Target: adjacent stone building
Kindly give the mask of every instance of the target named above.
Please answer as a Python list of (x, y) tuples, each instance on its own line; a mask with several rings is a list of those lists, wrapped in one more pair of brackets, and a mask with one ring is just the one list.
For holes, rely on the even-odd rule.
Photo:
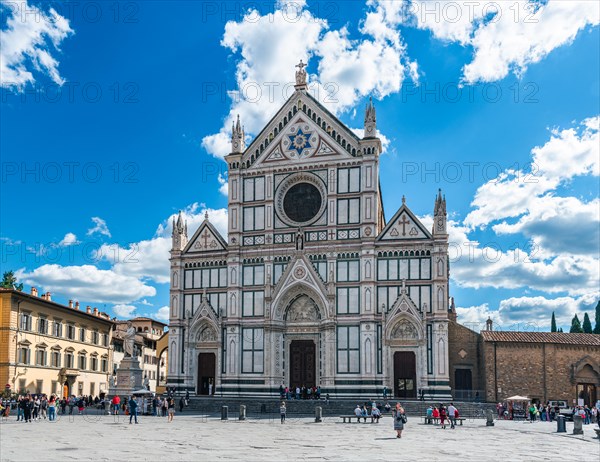
[(223, 238), (207, 217), (190, 239), (181, 214), (172, 229), (168, 386), (191, 393), (233, 395), (276, 395), (280, 385), (317, 386), (333, 396), (374, 396), (386, 388), (398, 398), (416, 398), (422, 389), (429, 398), (450, 399), (448, 355), (448, 236), (446, 228), (446, 201), (441, 192), (432, 198), (434, 225), (427, 230), (402, 198), (401, 207), (387, 220), (385, 216), (379, 174), (379, 156), (383, 147), (377, 135), (375, 106), (370, 101), (365, 112), (363, 137), (359, 137), (308, 93), (304, 64), (300, 63), (294, 93), (248, 146), (240, 120), (232, 128), (231, 152), (226, 158), (228, 169), (228, 239)]
[(31, 288), (30, 294), (10, 289), (0, 289), (0, 383), (10, 385), (12, 390), (19, 392), (44, 393), (48, 395), (55, 392), (58, 396), (79, 395), (90, 395), (95, 396), (107, 391), (111, 360), (111, 343), (113, 324), (109, 315), (89, 306), (81, 311), (78, 303), (69, 302), (68, 306), (53, 302), (49, 292), (38, 296), (37, 288)]

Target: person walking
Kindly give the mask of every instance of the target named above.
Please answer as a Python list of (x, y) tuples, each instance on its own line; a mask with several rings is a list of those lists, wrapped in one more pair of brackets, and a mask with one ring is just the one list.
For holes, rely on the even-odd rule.
[(401, 438), (402, 433), (404, 429), (404, 426), (407, 420), (405, 412), (403, 408), (399, 402), (398, 402), (393, 413), (394, 421), (394, 429), (397, 433), (397, 438)]
[(454, 406), (452, 402), (448, 407), (448, 417), (451, 424), (451, 429), (455, 429), (456, 417), (456, 413), (457, 409)]
[(168, 423), (172, 422), (175, 414), (175, 403), (173, 398), (169, 398), (167, 406), (168, 406)]
[(285, 424), (284, 423), (286, 419), (286, 411), (287, 413), (286, 405), (285, 401), (282, 401), (280, 407), (280, 412), (281, 424)]
[(444, 405), (441, 405), (440, 408), (439, 413), (440, 411), (440, 424), (442, 429), (444, 429), (446, 428), (445, 421), (447, 417), (447, 411)]
[(136, 400), (135, 400), (133, 396), (131, 396), (128, 403), (129, 407), (130, 420), (129, 424), (132, 424), (132, 419), (135, 419), (135, 424), (138, 424), (138, 418), (137, 420), (138, 414), (138, 404)]
[(183, 412), (184, 405), (185, 405), (183, 397), (181, 397), (179, 401), (179, 409), (180, 413)]
[(22, 400), (25, 399), (21, 396), (18, 396), (17, 401), (17, 421), (24, 420), (23, 408), (21, 404)]

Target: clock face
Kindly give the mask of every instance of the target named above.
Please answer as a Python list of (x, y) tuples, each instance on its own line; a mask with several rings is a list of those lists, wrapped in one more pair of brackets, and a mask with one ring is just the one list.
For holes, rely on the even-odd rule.
[(302, 182), (291, 186), (283, 198), (283, 210), (289, 219), (297, 223), (305, 223), (315, 218), (321, 209), (323, 199), (319, 190), (315, 185), (307, 182)]

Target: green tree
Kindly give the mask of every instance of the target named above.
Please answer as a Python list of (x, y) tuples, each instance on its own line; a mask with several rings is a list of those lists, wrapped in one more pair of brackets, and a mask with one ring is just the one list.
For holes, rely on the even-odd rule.
[(592, 333), (592, 327), (590, 319), (587, 313), (587, 311), (584, 315), (584, 321), (583, 319), (582, 329), (584, 333)]
[(551, 332), (557, 332), (557, 328), (556, 323), (555, 314), (553, 311), (551, 321)]
[(13, 271), (8, 271), (3, 273), (3, 278), (1, 283), (0, 284), (1, 287), (7, 289), (15, 289), (19, 291), (23, 290), (23, 283), (17, 284), (17, 280), (15, 276)]
[(560, 328), (558, 331), (558, 332), (563, 333), (563, 328)]
[(571, 333), (583, 333), (583, 329), (582, 329), (580, 321), (577, 315), (577, 314), (573, 317), (571, 325), (570, 332)]
[(600, 301), (598, 301), (598, 302), (595, 309), (595, 326), (593, 332), (595, 334), (600, 334)]

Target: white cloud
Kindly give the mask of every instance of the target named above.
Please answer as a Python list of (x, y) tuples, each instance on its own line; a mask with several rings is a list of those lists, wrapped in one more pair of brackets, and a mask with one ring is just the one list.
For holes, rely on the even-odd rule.
[(57, 244), (60, 247), (65, 247), (78, 244), (81, 243), (77, 240), (77, 236), (73, 233), (68, 232), (70, 233), (65, 234), (64, 238)]
[(154, 305), (145, 299), (143, 299), (139, 302), (141, 305), (150, 306), (154, 306)]
[[(350, 110), (362, 98), (373, 93), (380, 98), (398, 91), (406, 76), (415, 77), (416, 63), (408, 60), (404, 45), (397, 27), (397, 18), (385, 14), (383, 6), (370, 4), (366, 20), (360, 30), (364, 37), (359, 40), (351, 40), (345, 27), (333, 31), (326, 20), (316, 17), (309, 11), (303, 8), (302, 2), (296, 2), (292, 15), (282, 12), (283, 3), (272, 13), (262, 16), (255, 10), (248, 11), (244, 19), (239, 22), (230, 21), (226, 24), (222, 45), (241, 56), (236, 69), (237, 90), (231, 92), (232, 104), (223, 126), (219, 132), (205, 137), (202, 142), (203, 147), (213, 156), (222, 158), (230, 152), (230, 127), (239, 113), (247, 134), (257, 134), (293, 92), (294, 67), (300, 59), (311, 59), (311, 67), (316, 61), (319, 75), (308, 75), (309, 92), (335, 114)], [(295, 2), (285, 2), (289, 5)]]
[(34, 72), (48, 75), (57, 85), (61, 85), (65, 82), (58, 70), (59, 63), (52, 53), (58, 50), (63, 40), (73, 33), (68, 20), (61, 16), (52, 7), (46, 12), (37, 6), (31, 5), (25, 0), (15, 2), (0, 2), (0, 9), (2, 16), (7, 18), (5, 26), (0, 32), (0, 86), (11, 88), (22, 91), (25, 86), (34, 82)]
[(124, 318), (128, 318), (132, 317), (133, 314), (137, 308), (136, 307), (132, 305), (123, 304), (120, 304), (113, 306), (112, 311), (119, 317)]
[(43, 291), (48, 291), (67, 297), (80, 300), (88, 300), (97, 303), (127, 303), (145, 297), (156, 295), (156, 289), (133, 277), (124, 275), (111, 270), (101, 270), (92, 265), (72, 266), (64, 266), (53, 264), (45, 264), (29, 272), (24, 269), (20, 269), (15, 273), (20, 281), (33, 286), (43, 287)]
[(95, 225), (93, 228), (88, 229), (87, 235), (92, 235), (96, 233), (107, 236), (107, 237), (111, 237), (111, 234), (107, 226), (106, 221), (98, 217), (92, 217), (91, 219)]
[(413, 24), (422, 29), (429, 29), (435, 37), (441, 40), (456, 42), (473, 48), (474, 52), (472, 61), (463, 67), (463, 77), (466, 83), (490, 82), (502, 79), (512, 72), (522, 75), (529, 65), (539, 62), (558, 47), (571, 43), (579, 32), (590, 26), (597, 26), (600, 21), (600, 3), (593, 1), (564, 1), (550, 0), (546, 2), (521, 0), (510, 2), (473, 2), (465, 0), (412, 1), (404, 22)]
[(225, 196), (226, 198), (228, 195), (228, 183), (227, 176), (220, 173), (219, 172), (218, 178), (217, 178), (220, 185), (219, 190), (219, 192)]
[(154, 315), (154, 317), (159, 320), (168, 322), (169, 320), (169, 306), (162, 306)]

